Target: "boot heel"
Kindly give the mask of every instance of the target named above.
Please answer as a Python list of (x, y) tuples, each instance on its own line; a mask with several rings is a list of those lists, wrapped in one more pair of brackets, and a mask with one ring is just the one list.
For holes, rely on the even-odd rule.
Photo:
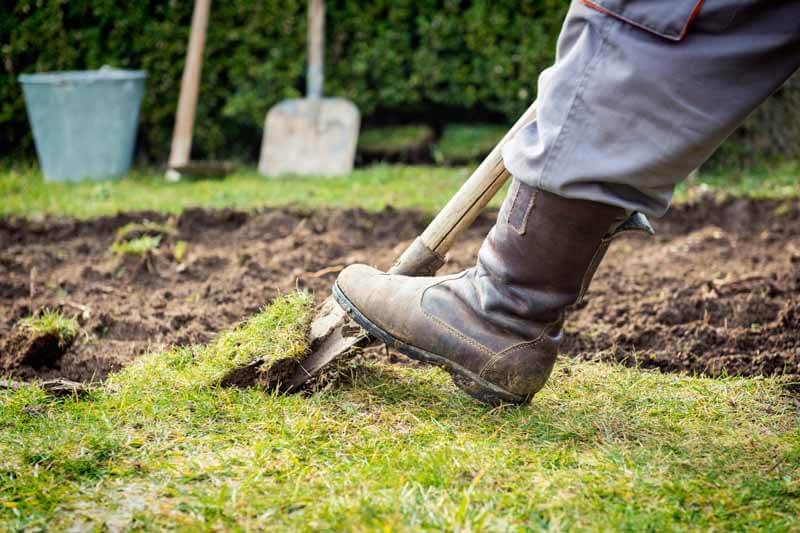
[(531, 397), (522, 397), (510, 394), (502, 395), (494, 390), (484, 387), (477, 382), (465, 376), (450, 371), (451, 378), (455, 385), (470, 396), (482, 402), (495, 407), (502, 405), (530, 405)]

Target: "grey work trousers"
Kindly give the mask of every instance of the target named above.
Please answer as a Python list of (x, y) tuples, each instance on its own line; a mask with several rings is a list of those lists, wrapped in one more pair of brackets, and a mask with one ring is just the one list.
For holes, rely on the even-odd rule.
[(750, 113), (800, 67), (800, 0), (573, 0), (559, 38), (555, 64), (541, 74), (538, 84), (538, 116), (502, 148), (505, 165), (518, 180), (565, 197), (598, 201), (660, 217), (668, 209), (675, 185), (701, 164)]

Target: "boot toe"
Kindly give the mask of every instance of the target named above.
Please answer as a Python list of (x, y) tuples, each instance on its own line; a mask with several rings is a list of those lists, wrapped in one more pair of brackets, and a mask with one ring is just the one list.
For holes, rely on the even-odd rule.
[(341, 271), (336, 280), (336, 283), (344, 294), (350, 299), (358, 293), (358, 288), (362, 286), (365, 280), (382, 273), (376, 269), (364, 264), (355, 264), (347, 267)]
[(351, 265), (341, 271), (336, 279), (336, 284), (345, 296), (356, 305), (364, 300), (373, 290), (365, 290), (366, 286), (372, 285), (372, 279), (383, 274), (381, 271), (366, 265), (357, 264)]
[(382, 329), (391, 336), (406, 339), (414, 336), (413, 333), (418, 330), (424, 331), (426, 327), (420, 320), (419, 313), (413, 312), (418, 306), (419, 296), (426, 286), (430, 284), (430, 278), (417, 278), (399, 275), (391, 275), (365, 265), (352, 265), (342, 271), (336, 281), (336, 286), (349, 305), (353, 307), (374, 325)]
[(340, 292), (358, 309), (369, 316), (380, 310), (380, 301), (384, 298), (387, 291), (386, 283), (388, 276), (379, 270), (363, 264), (357, 264), (346, 267), (337, 277), (336, 284)]

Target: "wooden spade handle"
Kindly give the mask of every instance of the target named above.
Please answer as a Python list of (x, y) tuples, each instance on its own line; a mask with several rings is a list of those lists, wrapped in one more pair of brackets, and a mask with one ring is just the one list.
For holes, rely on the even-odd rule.
[(307, 78), (307, 97), (311, 99), (320, 99), (323, 93), (324, 73), (324, 59), (325, 9), (324, 0), (310, 0), (308, 8), (308, 55)]
[(190, 35), (186, 60), (183, 71), (178, 104), (168, 164), (169, 168), (184, 166), (189, 162), (192, 138), (192, 132), (197, 104), (204, 48), (208, 23), (211, 0), (195, 0), (191, 24)]
[(444, 262), (444, 256), (456, 240), (471, 224), (510, 176), (504, 165), (501, 154), (501, 147), (525, 125), (536, 119), (536, 102), (534, 102), (489, 154), (423, 232), (405, 251), (390, 270), (393, 274), (416, 275), (433, 275)]

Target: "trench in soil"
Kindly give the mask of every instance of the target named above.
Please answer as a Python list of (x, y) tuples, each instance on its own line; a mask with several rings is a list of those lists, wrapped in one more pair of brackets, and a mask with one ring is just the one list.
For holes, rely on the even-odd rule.
[[(0, 373), (19, 379), (62, 377), (82, 381), (101, 379), (144, 353), (176, 344), (205, 343), (222, 329), (256, 312), (277, 295), (298, 288), (312, 290), (319, 301), (327, 296), (338, 271), (352, 262), (365, 262), (384, 269), (423, 228), (424, 217), (413, 211), (320, 210), (312, 213), (287, 209), (274, 209), (248, 213), (229, 210), (190, 209), (175, 218), (152, 213), (129, 213), (86, 221), (47, 218), (39, 221), (11, 217), (0, 220)], [(585, 302), (570, 310), (562, 355), (714, 376), (800, 374), (800, 201), (759, 202), (737, 199), (718, 203), (710, 200), (674, 207), (666, 218), (656, 221), (656, 237), (631, 236), (615, 241), (596, 276)], [(32, 355), (30, 342), (14, 327), (19, 319), (46, 307), (78, 318), (82, 333), (67, 347), (53, 348), (57, 343), (38, 343), (45, 348)], [(174, 234), (164, 235), (158, 249), (145, 257), (119, 257), (109, 253), (119, 227), (145, 219), (174, 227)], [(481, 241), (493, 222), (494, 212), (483, 215), (451, 254), (443, 272), (455, 272), (472, 265)], [(181, 261), (175, 260), (177, 242), (186, 241), (186, 252)], [(390, 353), (391, 361), (404, 359)]]

